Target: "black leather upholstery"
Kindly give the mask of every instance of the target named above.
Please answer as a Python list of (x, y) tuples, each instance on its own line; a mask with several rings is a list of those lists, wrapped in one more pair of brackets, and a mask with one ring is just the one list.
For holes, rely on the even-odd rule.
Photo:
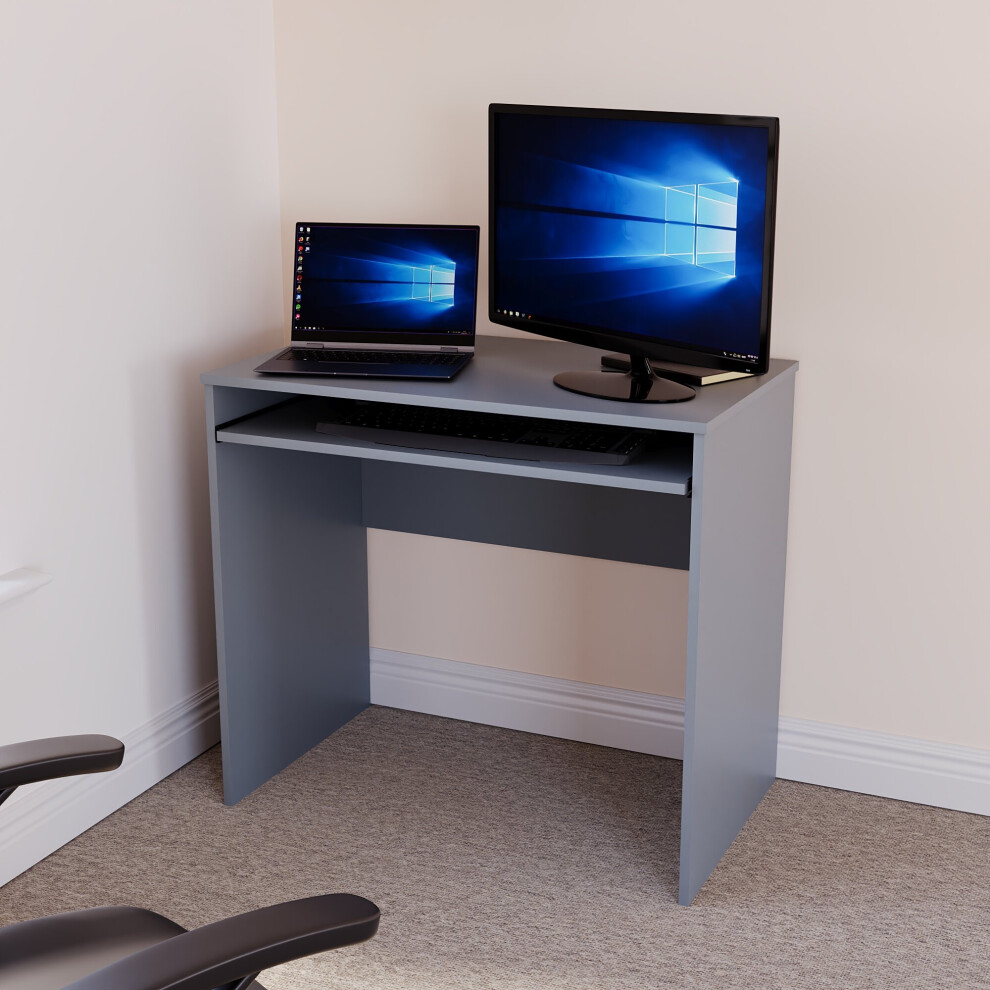
[(130, 954), (182, 933), (186, 929), (153, 912), (131, 907), (106, 907), (67, 913), (25, 922), (0, 929), (0, 987), (4, 990), (60, 990), (70, 983)]
[(47, 779), (113, 770), (120, 766), (124, 753), (124, 744), (113, 737), (101, 735), (76, 735), (40, 739), (0, 747), (0, 791)]

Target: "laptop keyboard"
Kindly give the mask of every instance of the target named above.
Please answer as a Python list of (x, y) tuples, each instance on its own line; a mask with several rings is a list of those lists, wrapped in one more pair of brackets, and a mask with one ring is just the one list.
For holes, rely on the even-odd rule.
[(463, 360), (464, 355), (453, 353), (411, 352), (393, 352), (378, 350), (367, 351), (294, 348), (285, 356), (296, 360), (327, 363), (394, 364), (409, 364), (444, 367), (454, 365)]

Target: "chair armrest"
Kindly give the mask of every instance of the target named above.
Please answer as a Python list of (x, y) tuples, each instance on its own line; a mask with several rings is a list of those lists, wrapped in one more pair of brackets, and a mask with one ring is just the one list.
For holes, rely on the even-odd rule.
[(8, 745), (0, 747), (0, 791), (11, 789), (20, 785), (53, 778), (113, 770), (120, 766), (124, 753), (124, 743), (112, 737), (101, 735), (76, 735), (41, 739)]
[(353, 894), (331, 894), (302, 899), (256, 910), (174, 936), (131, 955), (68, 985), (64, 990), (210, 990), (257, 973), (269, 967), (323, 951), (368, 940), (377, 932), (380, 911), (372, 902)]

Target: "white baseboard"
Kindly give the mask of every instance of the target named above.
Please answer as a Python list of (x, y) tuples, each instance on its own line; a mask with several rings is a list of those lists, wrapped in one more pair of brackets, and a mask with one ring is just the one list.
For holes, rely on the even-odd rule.
[(218, 742), (219, 738), (218, 688), (215, 681), (124, 737), (125, 755), (121, 768), (111, 773), (53, 780), (26, 786), (16, 792), (0, 810), (0, 886), (26, 870)]
[(777, 777), (949, 809), (990, 816), (990, 751), (911, 738), (781, 716), (778, 728)]
[(371, 653), (371, 702), (375, 704), (679, 759), (683, 757), (683, 700), (555, 678), (372, 648)]
[[(684, 700), (379, 649), (371, 649), (371, 703), (678, 759), (683, 757)], [(112, 773), (44, 782), (22, 788), (3, 806), (0, 833), (0, 887), (218, 742), (219, 730), (217, 685), (215, 681), (125, 737), (126, 753), (122, 768)], [(990, 750), (981, 750), (790, 718), (780, 717), (777, 776), (798, 781), (990, 816)]]
[[(376, 704), (679, 759), (683, 756), (684, 700), (373, 648), (371, 652), (371, 701)], [(990, 816), (990, 752), (781, 716), (779, 724), (777, 777)]]

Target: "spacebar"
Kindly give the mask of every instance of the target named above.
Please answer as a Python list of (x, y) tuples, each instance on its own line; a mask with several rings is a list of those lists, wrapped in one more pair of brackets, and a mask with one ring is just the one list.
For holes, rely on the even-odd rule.
[(495, 457), (514, 460), (599, 463), (616, 463), (615, 455), (602, 454), (579, 450), (537, 446), (467, 437), (462, 437), (391, 430), (330, 423), (317, 423), (316, 430), (327, 435), (396, 447), (419, 450), (432, 450)]

